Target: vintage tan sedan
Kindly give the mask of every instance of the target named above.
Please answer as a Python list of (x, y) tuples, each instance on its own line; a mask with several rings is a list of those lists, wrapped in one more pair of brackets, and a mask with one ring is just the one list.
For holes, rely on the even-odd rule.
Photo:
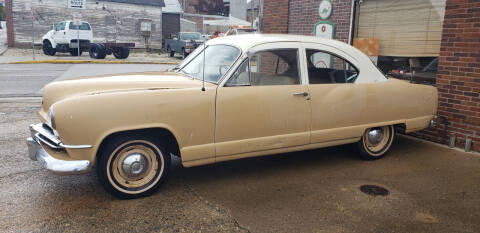
[(236, 159), (354, 143), (358, 145), (360, 155), (368, 160), (382, 158), (390, 148), (397, 129), (407, 133), (428, 127), (437, 113), (437, 90), (433, 87), (386, 78), (362, 52), (342, 42), (306, 36), (253, 34), (218, 38), (209, 41), (195, 51), (177, 67), (167, 72), (129, 74), (55, 82), (45, 86), (42, 107), (38, 114), (42, 123), (30, 125), (31, 137), (27, 139), (31, 159), (40, 161), (46, 169), (56, 174), (77, 174), (87, 172), (94, 166), (105, 189), (120, 198), (131, 198), (152, 194), (165, 180), (171, 167), (171, 155), (180, 156), (183, 166), (189, 167)]

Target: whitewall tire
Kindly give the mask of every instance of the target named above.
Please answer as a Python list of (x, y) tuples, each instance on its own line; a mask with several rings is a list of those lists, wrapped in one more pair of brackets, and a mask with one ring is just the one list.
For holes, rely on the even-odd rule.
[(138, 135), (125, 135), (110, 139), (101, 151), (100, 151), (96, 169), (99, 180), (107, 191), (116, 196), (123, 199), (135, 198), (149, 195), (155, 192), (165, 180), (169, 172), (171, 161), (169, 153), (164, 148), (160, 142), (148, 136)]
[(361, 139), (357, 144), (358, 149), (362, 158), (368, 160), (373, 160), (383, 158), (390, 148), (392, 144), (395, 137), (395, 130), (394, 126), (390, 125), (391, 126), (387, 126), (375, 127), (366, 129)]

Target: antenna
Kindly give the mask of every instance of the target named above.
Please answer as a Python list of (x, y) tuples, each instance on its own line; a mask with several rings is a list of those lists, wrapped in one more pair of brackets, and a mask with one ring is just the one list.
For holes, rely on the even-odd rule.
[(202, 76), (202, 89), (200, 90), (205, 91), (205, 64), (206, 60), (205, 60), (206, 44), (205, 46), (206, 41), (204, 41), (203, 44), (204, 49), (203, 50), (203, 61)]

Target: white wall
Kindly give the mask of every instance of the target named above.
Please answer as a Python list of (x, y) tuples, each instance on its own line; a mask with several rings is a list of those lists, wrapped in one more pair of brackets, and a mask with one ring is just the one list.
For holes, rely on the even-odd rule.
[(247, 0), (230, 0), (230, 15), (236, 18), (243, 19), (241, 20), (246, 20), (247, 6)]
[(135, 42), (138, 47), (144, 47), (144, 40), (139, 30), (140, 24), (140, 20), (146, 19), (151, 20), (152, 26), (152, 34), (150, 40), (150, 47), (161, 47), (162, 41), (162, 18), (161, 7), (148, 6), (129, 4), (100, 1), (93, 1), (87, 0), (87, 9), (83, 10), (73, 9), (67, 9), (67, 0), (13, 0), (13, 15), (15, 39), (15, 44), (20, 44), (31, 43), (32, 21), (30, 14), (31, 1), (34, 7), (36, 43), (40, 42), (42, 36), (52, 28), (52, 24), (67, 20), (71, 20), (74, 12), (78, 12), (82, 14), (83, 20), (89, 22), (92, 27), (94, 35), (94, 41), (99, 42), (111, 41), (124, 42)]

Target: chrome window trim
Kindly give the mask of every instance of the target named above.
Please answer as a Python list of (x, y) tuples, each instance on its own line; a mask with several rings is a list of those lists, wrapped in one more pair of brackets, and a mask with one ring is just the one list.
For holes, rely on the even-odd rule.
[[(302, 46), (299, 42), (291, 41), (278, 41), (276, 42), (266, 42), (257, 44), (249, 48), (242, 53), (241, 60), (248, 58), (247, 53), (253, 51), (254, 53), (262, 51), (280, 49), (297, 49), (297, 61), (301, 64), (302, 62), (301, 57), (302, 51)], [(226, 74), (228, 74), (228, 78), (224, 77), (222, 81), (219, 84), (220, 87), (225, 87), (226, 84), (231, 77), (233, 73), (242, 63), (237, 61), (240, 59), (237, 59), (234, 70), (232, 71), (233, 65), (231, 68)], [(309, 83), (304, 83), (303, 73), (304, 73), (301, 69), (301, 67), (297, 67), (299, 74), (300, 83), (294, 85), (304, 85)]]

